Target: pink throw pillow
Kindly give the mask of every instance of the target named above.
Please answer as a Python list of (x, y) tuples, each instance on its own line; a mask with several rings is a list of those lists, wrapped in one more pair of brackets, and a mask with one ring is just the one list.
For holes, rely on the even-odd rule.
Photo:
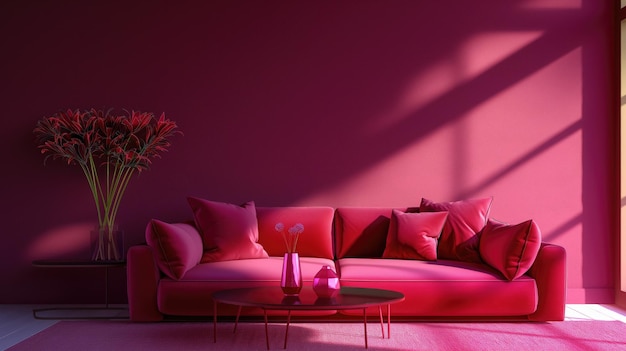
[(479, 244), (479, 238), (478, 234), (486, 224), (490, 210), (493, 197), (487, 198), (473, 199), (451, 202), (443, 202), (437, 203), (423, 198), (420, 205), (420, 212), (427, 212), (448, 211), (448, 217), (439, 241), (438, 248), (438, 257), (442, 259), (449, 259), (470, 262), (482, 262), (480, 256), (478, 248)]
[(540, 230), (538, 226), (534, 221), (530, 220), (515, 225), (511, 225), (499, 222), (490, 219), (484, 229), (480, 241), (479, 250), (482, 257), (485, 262), (502, 273), (507, 279), (511, 281), (526, 273), (533, 263), (540, 249), (542, 238)]
[(181, 279), (188, 270), (198, 264), (202, 256), (202, 241), (199, 233), (196, 228), (192, 225), (184, 223), (169, 224), (159, 220), (153, 219), (148, 223), (145, 234), (147, 243), (156, 253), (156, 262), (159, 269), (169, 277), (176, 280)]
[(258, 242), (258, 228), (255, 205), (253, 201), (248, 202), (240, 206), (226, 203), (210, 201), (189, 196), (188, 201), (193, 211), (195, 222), (201, 233), (204, 251), (201, 259), (201, 263), (220, 261), (255, 258), (267, 258), (268, 254)]
[(428, 260), (433, 261), (437, 259), (437, 240), (440, 236), (448, 215), (448, 212), (416, 213), (406, 213), (393, 209), (390, 222), (385, 250), (383, 254), (383, 258), (415, 259), (420, 260)]

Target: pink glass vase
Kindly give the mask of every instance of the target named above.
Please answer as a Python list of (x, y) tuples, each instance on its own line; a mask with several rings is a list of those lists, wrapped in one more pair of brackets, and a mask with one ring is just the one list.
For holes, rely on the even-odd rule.
[(283, 293), (287, 296), (295, 296), (299, 294), (302, 288), (302, 276), (300, 262), (298, 253), (284, 253), (283, 263), (281, 281), (281, 286)]
[(318, 297), (323, 298), (332, 298), (339, 292), (340, 288), (340, 284), (338, 275), (334, 272), (330, 266), (327, 265), (322, 267), (320, 271), (315, 275), (313, 282), (313, 288)]

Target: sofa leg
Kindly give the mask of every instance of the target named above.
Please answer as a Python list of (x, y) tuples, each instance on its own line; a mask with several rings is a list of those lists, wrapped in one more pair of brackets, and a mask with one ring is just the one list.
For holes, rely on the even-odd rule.
[(265, 327), (266, 345), (268, 351), (270, 349), (268, 331), (268, 323), (267, 310), (264, 309), (264, 317)]
[(233, 331), (233, 333), (235, 333), (237, 329), (238, 323), (240, 316), (242, 308), (242, 306), (238, 306), (238, 308), (235, 323)]

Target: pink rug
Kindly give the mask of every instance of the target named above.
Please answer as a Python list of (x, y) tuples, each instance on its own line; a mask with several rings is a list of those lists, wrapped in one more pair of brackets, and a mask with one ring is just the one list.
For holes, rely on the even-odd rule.
[[(391, 339), (382, 339), (380, 325), (374, 322), (368, 323), (368, 336), (369, 350), (448, 350), (452, 351), (477, 350), (533, 350), (626, 350), (626, 324), (618, 321), (570, 321), (549, 323), (415, 323), (399, 322), (391, 325)], [(213, 323), (198, 322), (133, 323), (126, 321), (62, 321), (7, 350), (13, 351), (36, 350), (96, 351), (101, 350), (183, 350), (187, 351), (202, 350), (266, 350), (264, 327), (262, 323), (241, 323), (234, 335), (232, 323), (224, 322), (218, 324), (217, 344), (213, 342)], [(288, 350), (316, 350), (325, 351), (364, 350), (363, 323), (293, 323), (289, 330)], [(284, 324), (271, 323), (269, 327), (271, 349), (282, 350), (285, 328)]]

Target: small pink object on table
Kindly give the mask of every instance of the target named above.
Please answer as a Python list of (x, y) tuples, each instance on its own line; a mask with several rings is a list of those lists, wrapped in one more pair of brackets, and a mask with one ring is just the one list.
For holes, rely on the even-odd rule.
[(284, 254), (282, 271), (281, 280), (281, 287), (285, 296), (297, 296), (300, 292), (302, 288), (302, 275), (300, 262), (298, 253), (290, 252)]
[(315, 276), (313, 282), (313, 289), (319, 298), (332, 298), (339, 292), (340, 288), (340, 283), (338, 275), (334, 272), (330, 266), (326, 265), (321, 268), (321, 269)]

